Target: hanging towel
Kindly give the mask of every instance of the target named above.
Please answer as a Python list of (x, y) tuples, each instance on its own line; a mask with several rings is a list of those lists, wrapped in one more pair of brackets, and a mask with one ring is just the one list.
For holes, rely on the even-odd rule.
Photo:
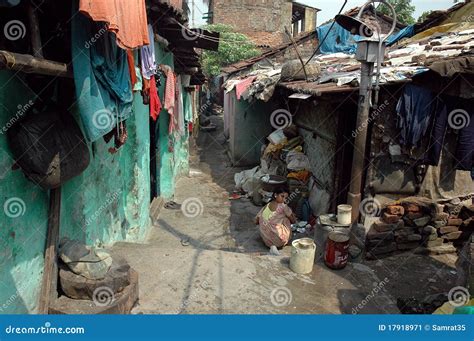
[(117, 44), (124, 49), (131, 49), (150, 44), (147, 26), (147, 17), (146, 13), (145, 0), (80, 0), (79, 7), (79, 11), (87, 15), (95, 21), (107, 23), (107, 29), (115, 34), (117, 38)]
[(79, 13), (72, 18), (72, 50), (74, 79), (76, 91), (77, 104), (87, 138), (91, 141), (95, 141), (112, 130), (117, 124), (130, 116), (132, 112), (132, 105), (133, 97), (126, 51), (118, 47), (114, 33), (104, 32), (93, 44), (90, 43), (92, 37), (96, 37), (99, 33), (101, 28), (99, 24), (92, 21), (87, 17)]
[(177, 108), (176, 115), (177, 115), (176, 119), (178, 124), (178, 128), (177, 130), (178, 136), (184, 136), (185, 132), (185, 128), (184, 107), (183, 98), (182, 87), (182, 83), (181, 76), (178, 76), (177, 79), (176, 84)]
[(149, 79), (156, 74), (157, 69), (155, 56), (154, 37), (153, 29), (151, 25), (149, 25), (148, 28), (150, 44), (141, 48), (141, 56), (142, 74), (145, 79)]
[(150, 96), (150, 115), (155, 122), (159, 116), (162, 106), (158, 93), (158, 90), (156, 85), (156, 81), (154, 76), (152, 76), (150, 80), (150, 90), (149, 88)]

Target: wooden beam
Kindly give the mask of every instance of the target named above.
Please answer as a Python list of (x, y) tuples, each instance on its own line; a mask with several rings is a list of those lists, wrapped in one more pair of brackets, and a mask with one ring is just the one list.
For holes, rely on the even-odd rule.
[(35, 7), (32, 0), (27, 1), (27, 12), (29, 21), (30, 31), (31, 43), (33, 51), (33, 55), (36, 57), (42, 58), (43, 56), (41, 37), (40, 32), (39, 21), (35, 11)]
[(72, 69), (66, 64), (40, 58), (37, 58), (30, 55), (21, 54), (0, 50), (0, 69), (6, 69), (10, 70), (43, 75), (60, 77), (73, 78)]
[(50, 200), (49, 215), (47, 239), (45, 253), (44, 268), (38, 313), (41, 314), (49, 314), (49, 308), (57, 297), (57, 288), (58, 274), (57, 257), (59, 237), (61, 200), (61, 188), (50, 190)]

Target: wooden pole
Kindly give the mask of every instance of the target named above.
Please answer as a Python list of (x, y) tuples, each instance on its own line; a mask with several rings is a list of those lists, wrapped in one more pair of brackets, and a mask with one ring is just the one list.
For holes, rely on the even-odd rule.
[(29, 0), (27, 4), (27, 11), (29, 22), (30, 29), (31, 33), (31, 43), (33, 51), (33, 56), (42, 58), (43, 56), (39, 22), (38, 18), (35, 12), (36, 8), (33, 3), (33, 0)]
[(49, 215), (47, 239), (45, 251), (44, 270), (38, 312), (40, 314), (48, 314), (49, 308), (51, 304), (57, 297), (58, 268), (57, 263), (57, 252), (59, 235), (61, 199), (61, 188), (50, 190), (50, 198)]
[[(48, 228), (44, 262), (44, 268), (38, 312), (41, 314), (48, 314), (52, 302), (58, 298), (58, 268), (57, 259), (60, 225), (61, 193), (61, 187), (58, 188), (50, 190), (50, 199)], [(64, 68), (64, 64), (45, 61), (43, 57), (42, 45), (38, 18), (33, 5), (33, 0), (29, 0), (27, 5), (29, 22), (31, 31), (31, 41), (34, 58), (29, 58), (30, 63), (23, 66), (23, 70), (28, 70), (28, 66), (33, 66), (35, 70), (41, 69), (41, 66), (45, 67), (46, 71), (56, 68)], [(39, 68), (35, 63), (41, 65)], [(67, 72), (67, 66), (65, 71)]]
[(34, 57), (30, 55), (21, 54), (0, 50), (0, 69), (6, 69), (28, 73), (51, 76), (73, 78), (72, 70), (66, 64), (44, 59)]

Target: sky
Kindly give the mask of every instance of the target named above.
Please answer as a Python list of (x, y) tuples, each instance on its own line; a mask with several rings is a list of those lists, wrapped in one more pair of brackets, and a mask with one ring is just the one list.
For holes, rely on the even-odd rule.
[[(335, 16), (344, 2), (343, 0), (298, 0), (297, 2), (303, 3), (307, 5), (321, 9), (321, 12), (318, 13), (318, 25), (323, 23)], [(450, 7), (454, 4), (454, 0), (412, 0), (412, 3), (416, 8), (414, 16), (416, 20), (425, 11), (431, 10), (446, 9)], [(205, 22), (202, 18), (202, 13), (209, 11), (203, 4), (202, 0), (195, 0), (195, 9), (196, 27), (205, 23)], [(364, 0), (348, 0), (348, 1), (344, 10), (348, 10), (355, 7), (363, 5), (366, 1)]]

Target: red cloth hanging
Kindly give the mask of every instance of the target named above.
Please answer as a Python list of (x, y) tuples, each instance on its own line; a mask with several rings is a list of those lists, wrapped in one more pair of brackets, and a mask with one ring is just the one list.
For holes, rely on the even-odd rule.
[(150, 80), (150, 86), (149, 90), (150, 98), (150, 115), (155, 122), (157, 120), (162, 109), (162, 105), (158, 94), (158, 90), (156, 86), (155, 76), (152, 76)]
[(132, 88), (132, 90), (137, 82), (137, 78), (135, 68), (135, 63), (134, 59), (133, 52), (132, 50), (127, 50), (127, 55), (128, 65), (130, 76)]

